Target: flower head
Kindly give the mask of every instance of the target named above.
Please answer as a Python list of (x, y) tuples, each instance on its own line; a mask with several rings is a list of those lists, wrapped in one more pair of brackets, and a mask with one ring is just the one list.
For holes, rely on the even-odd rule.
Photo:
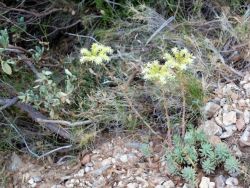
[(159, 83), (162, 85), (166, 84), (167, 80), (173, 78), (174, 76), (171, 71), (171, 70), (168, 66), (164, 65), (160, 65), (158, 61), (153, 61), (152, 63), (148, 63), (143, 69), (142, 73), (144, 74), (144, 79), (158, 82)]
[(171, 49), (172, 53), (173, 54), (167, 53), (164, 54), (164, 58), (166, 61), (166, 63), (169, 67), (177, 70), (180, 71), (186, 70), (187, 66), (190, 64), (192, 64), (195, 58), (191, 53), (190, 54), (186, 48), (182, 49), (181, 50), (175, 47)]
[(110, 57), (108, 55), (113, 53), (113, 49), (112, 51), (111, 47), (105, 46), (101, 44), (95, 43), (93, 43), (90, 50), (86, 49), (87, 48), (82, 48), (80, 51), (81, 56), (80, 61), (81, 63), (92, 62), (93, 62), (99, 65), (100, 64), (102, 64), (104, 62), (108, 62), (110, 61)]

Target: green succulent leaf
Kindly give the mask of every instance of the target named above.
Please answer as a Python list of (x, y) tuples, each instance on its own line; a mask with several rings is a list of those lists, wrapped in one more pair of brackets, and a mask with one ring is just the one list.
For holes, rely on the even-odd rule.
[(235, 157), (231, 156), (228, 158), (227, 158), (224, 164), (224, 167), (226, 171), (230, 174), (237, 174), (239, 171), (239, 162)]
[(181, 174), (183, 178), (183, 179), (192, 185), (193, 185), (195, 184), (196, 174), (195, 170), (191, 167), (184, 167), (182, 171), (181, 170)]

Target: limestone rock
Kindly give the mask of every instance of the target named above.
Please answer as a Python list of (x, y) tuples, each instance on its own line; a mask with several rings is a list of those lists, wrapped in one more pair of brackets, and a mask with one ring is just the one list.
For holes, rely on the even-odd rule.
[(199, 185), (199, 188), (209, 188), (210, 178), (206, 177), (202, 177), (201, 181)]
[(173, 181), (169, 180), (163, 183), (164, 188), (175, 188), (175, 183), (174, 185)]
[(24, 165), (20, 157), (14, 152), (13, 154), (12, 152), (11, 161), (11, 162), (8, 168), (10, 171), (16, 171), (22, 168), (23, 164)]
[(232, 111), (228, 112), (224, 112), (223, 115), (223, 122), (224, 126), (226, 126), (231, 125), (236, 123), (236, 112), (235, 111)]
[(247, 110), (245, 110), (243, 114), (244, 116), (244, 120), (245, 124), (249, 124), (250, 122), (250, 112)]
[(244, 132), (240, 138), (239, 140), (240, 144), (240, 146), (244, 147), (245, 146), (250, 146), (250, 126), (247, 126)]
[(205, 134), (209, 136), (211, 136), (218, 135), (218, 136), (222, 134), (222, 128), (215, 123), (215, 122), (211, 120), (208, 120), (204, 122), (200, 127), (201, 130), (204, 131)]
[(215, 187), (215, 182), (210, 182), (209, 184), (209, 188), (215, 188), (216, 186)]
[(226, 185), (235, 186), (239, 185), (237, 184), (239, 183), (237, 178), (233, 177), (230, 177), (226, 179)]
[(221, 139), (224, 139), (232, 136), (233, 134), (237, 129), (235, 125), (231, 125), (224, 127), (225, 131), (226, 132), (223, 132), (220, 136)]
[(138, 188), (140, 186), (136, 183), (129, 183), (128, 185), (127, 183), (127, 188)]
[(215, 180), (216, 188), (224, 188), (226, 184), (225, 183), (226, 180), (224, 176), (222, 175), (218, 175), (220, 176), (215, 177)]
[(204, 114), (206, 118), (212, 118), (214, 115), (221, 107), (217, 104), (213, 102), (208, 102), (205, 107), (204, 110)]

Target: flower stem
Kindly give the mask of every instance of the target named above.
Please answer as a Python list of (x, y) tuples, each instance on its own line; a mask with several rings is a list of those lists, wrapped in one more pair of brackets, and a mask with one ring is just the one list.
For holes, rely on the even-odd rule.
[(161, 92), (163, 93), (163, 102), (165, 113), (165, 117), (167, 121), (167, 125), (168, 129), (167, 132), (167, 136), (168, 144), (169, 148), (172, 148), (172, 134), (171, 136), (172, 128), (170, 118), (168, 108), (168, 102), (165, 95), (166, 92), (165, 91)]
[(186, 101), (185, 92), (185, 88), (183, 78), (181, 78), (181, 87), (182, 103), (182, 116), (181, 129), (182, 137), (186, 136), (185, 135), (186, 129), (185, 114), (186, 116)]

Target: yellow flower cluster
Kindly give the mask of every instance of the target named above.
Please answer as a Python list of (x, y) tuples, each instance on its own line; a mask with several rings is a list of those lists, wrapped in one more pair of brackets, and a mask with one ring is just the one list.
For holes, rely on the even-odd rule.
[(164, 59), (166, 60), (165, 64), (161, 65), (158, 61), (154, 61), (151, 63), (149, 63), (144, 67), (142, 72), (144, 76), (144, 79), (154, 81), (159, 83), (162, 85), (166, 84), (168, 80), (172, 79), (177, 75), (174, 73), (186, 70), (187, 66), (193, 62), (195, 58), (191, 53), (189, 53), (187, 49), (182, 49), (180, 50), (176, 48), (172, 48), (171, 50), (173, 55), (169, 53), (165, 53), (164, 55)]
[(149, 80), (151, 80), (159, 83), (163, 85), (166, 84), (168, 79), (174, 78), (174, 75), (170, 69), (166, 64), (164, 65), (160, 65), (158, 61), (153, 61), (152, 63), (148, 63), (144, 68), (142, 73), (144, 74), (144, 79)]
[(89, 62), (93, 62), (97, 64), (98, 65), (103, 63), (104, 62), (109, 62), (111, 57), (107, 56), (113, 53), (113, 49), (112, 51), (111, 47), (105, 46), (101, 44), (95, 43), (93, 43), (90, 50), (86, 49), (87, 48), (82, 48), (80, 52), (81, 54), (80, 62), (83, 63)]
[(188, 51), (186, 48), (180, 50), (176, 47), (171, 49), (173, 55), (172, 55), (169, 53), (165, 53), (164, 56), (165, 61), (166, 59), (166, 64), (172, 68), (178, 70), (176, 71), (181, 71), (186, 70), (186, 69), (188, 65), (193, 63), (195, 57), (190, 53)]

